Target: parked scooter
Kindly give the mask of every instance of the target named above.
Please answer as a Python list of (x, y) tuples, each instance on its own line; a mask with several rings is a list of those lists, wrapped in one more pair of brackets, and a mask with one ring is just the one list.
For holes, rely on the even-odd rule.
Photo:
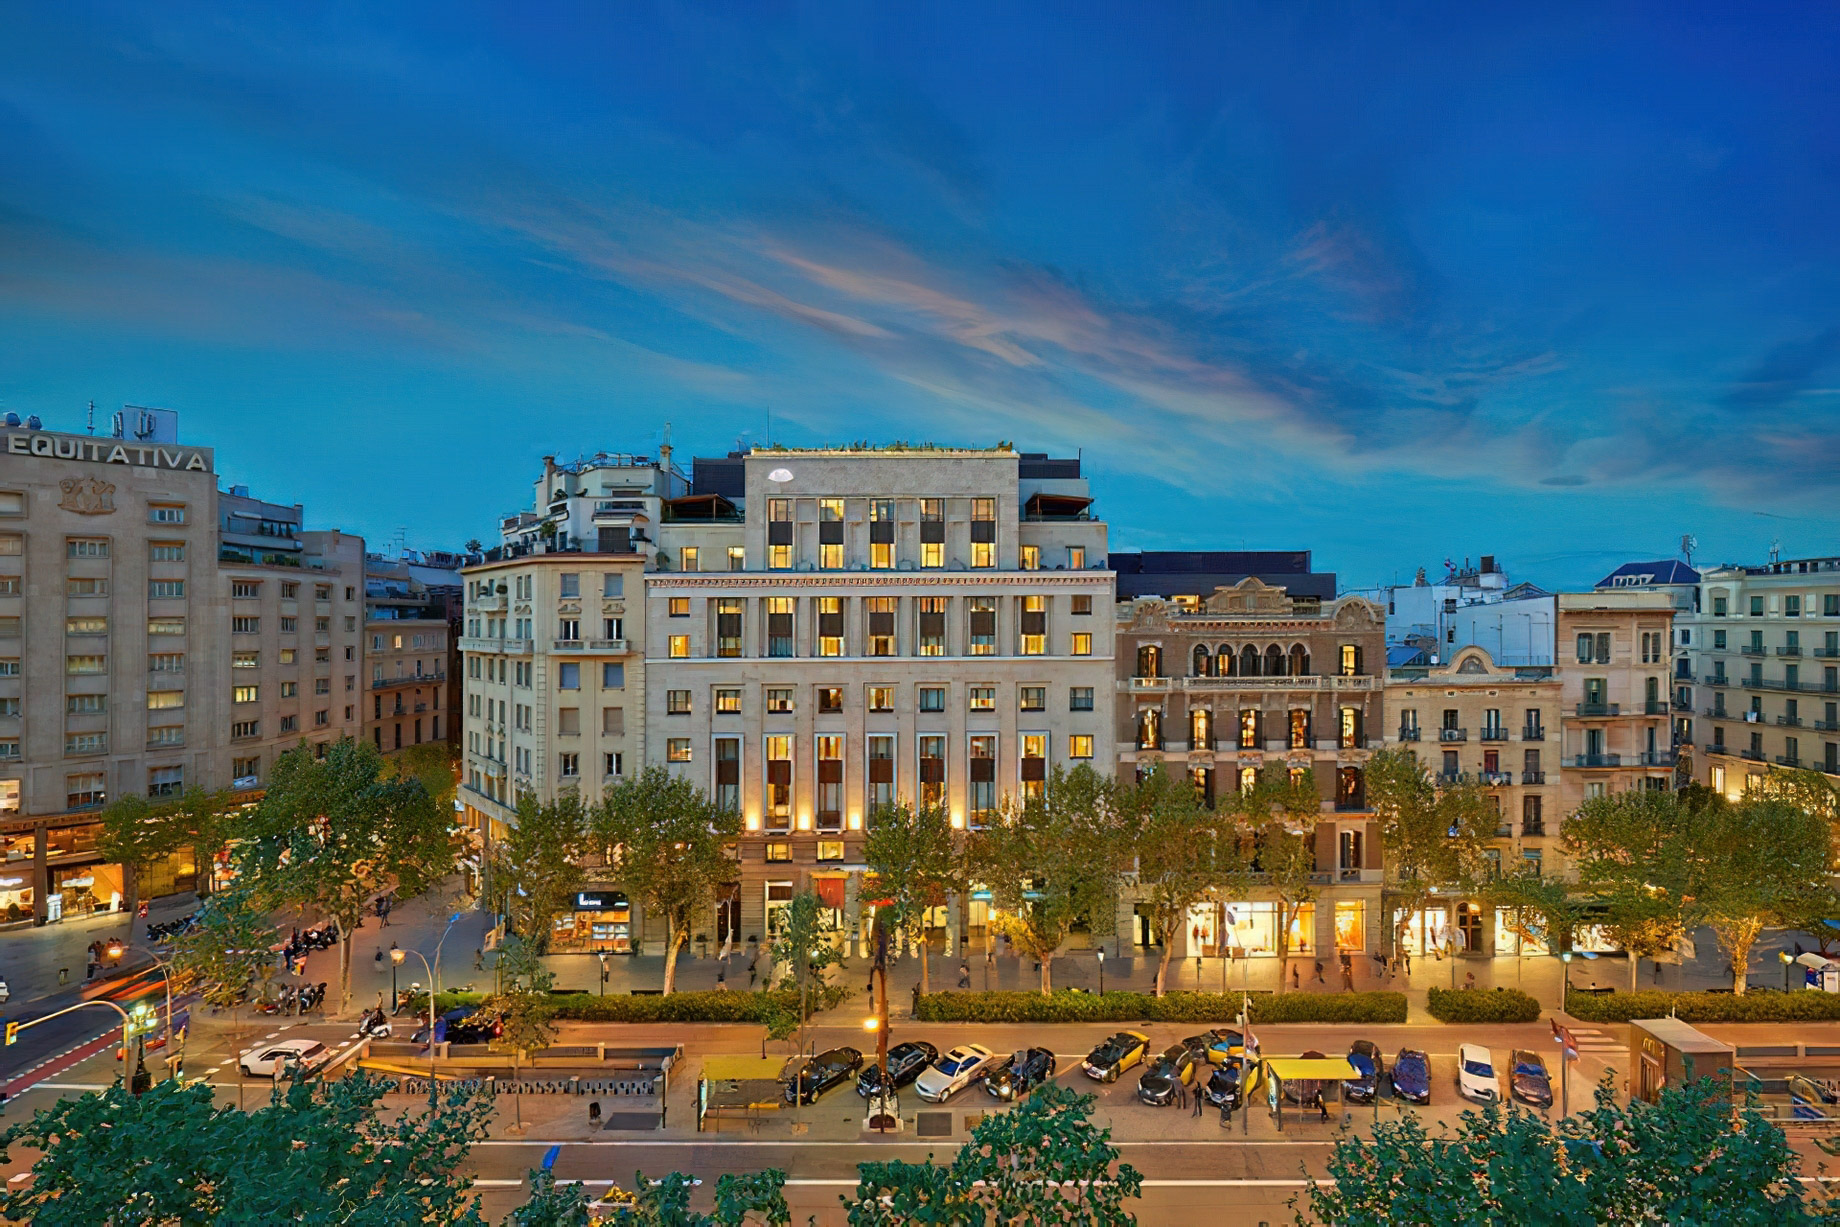
[(392, 1032), (392, 1027), (380, 1006), (362, 1016), (358, 1026), (358, 1035), (362, 1038), (388, 1038)]

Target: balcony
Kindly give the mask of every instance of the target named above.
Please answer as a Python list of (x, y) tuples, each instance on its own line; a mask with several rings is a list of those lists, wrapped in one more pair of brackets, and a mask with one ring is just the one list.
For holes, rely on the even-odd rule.
[(1777, 690), (1792, 692), (1802, 692), (1840, 694), (1840, 683), (1830, 683), (1823, 681), (1806, 681), (1757, 677), (1745, 679), (1744, 686), (1748, 689)]
[(1730, 683), (1730, 679), (1724, 675), (1720, 674), (1713, 674), (1715, 675), (1704, 676), (1700, 679), (1703, 685), (1714, 687), (1727, 687)]
[(601, 655), (627, 654), (629, 650), (628, 641), (624, 639), (559, 639), (553, 641), (553, 651), (559, 653)]
[(1777, 764), (1792, 768), (1798, 768), (1802, 765), (1802, 761), (1799, 756), (1782, 756), (1778, 755), (1774, 760)]
[(1546, 781), (1546, 774), (1542, 771), (1523, 771), (1522, 776), (1522, 785), (1543, 785)]
[(1734, 752), (1741, 757), (1752, 761), (1763, 762), (1767, 761), (1764, 752), (1760, 749), (1745, 748)]
[(1167, 692), (1170, 688), (1170, 679), (1162, 677), (1131, 677), (1130, 682), (1130, 689), (1134, 692), (1149, 692), (1154, 693)]
[(1663, 751), (1643, 752), (1637, 756), (1637, 765), (1648, 767), (1674, 767), (1677, 762), (1677, 755), (1673, 750)]
[(1402, 727), (1398, 732), (1397, 739), (1402, 742), (1418, 742), (1421, 738), (1421, 730), (1417, 727)]
[(1482, 785), (1489, 787), (1500, 787), (1511, 786), (1513, 782), (1512, 773), (1498, 771), (1494, 772), (1484, 771), (1479, 774), (1479, 780)]
[(1677, 712), (1690, 713), (1693, 711), (1693, 703), (1689, 700), (1684, 700), (1676, 698), (1673, 702), (1673, 710)]
[(1840, 647), (1817, 647), (1812, 650), (1812, 656), (1819, 658), (1824, 658), (1829, 659), (1840, 658)]
[(1780, 715), (1775, 718), (1775, 723), (1780, 726), (1799, 727), (1804, 723), (1799, 716)]
[(1799, 646), (1785, 646), (1777, 648), (1775, 654), (1779, 657), (1798, 658), (1803, 654)]
[(462, 637), (459, 641), (460, 651), (464, 653), (483, 654), (528, 655), (532, 652), (532, 640), (524, 639), (488, 637)]
[(1543, 822), (1525, 822), (1521, 831), (1523, 838), (1544, 838), (1545, 834)]
[(1452, 786), (1470, 782), (1472, 776), (1467, 772), (1457, 771), (1455, 772), (1439, 772), (1436, 777), (1436, 782), (1441, 786)]
[(1614, 717), (1620, 715), (1620, 704), (1603, 702), (1582, 702), (1576, 705), (1576, 715), (1580, 718), (1599, 718)]
[(1739, 650), (1742, 655), (1749, 657), (1764, 657), (1768, 655), (1768, 650), (1760, 643), (1752, 643), (1741, 646)]
[(1644, 700), (1644, 714), (1652, 716), (1665, 715), (1671, 711), (1671, 703), (1666, 700)]
[(1544, 727), (1524, 727), (1520, 738), (1524, 742), (1544, 742)]
[(1463, 742), (1467, 740), (1467, 729), (1461, 728), (1446, 727), (1439, 729), (1439, 741), (1444, 743)]
[(1813, 722), (1813, 727), (1818, 730), (1831, 732), (1840, 731), (1840, 722), (1824, 720), (1817, 720)]
[(1479, 740), (1483, 742), (1506, 742), (1509, 738), (1508, 730), (1501, 726), (1484, 726), (1479, 733)]
[(382, 690), (402, 686), (442, 683), (446, 681), (446, 674), (442, 673), (410, 675), (392, 678), (373, 679), (370, 685), (371, 690)]
[(1622, 766), (1622, 754), (1579, 754), (1572, 757), (1574, 768), (1587, 769), (1615, 768)]
[(504, 594), (493, 594), (475, 598), (466, 606), (470, 611), (484, 613), (497, 613), (504, 612), (507, 606), (508, 600)]

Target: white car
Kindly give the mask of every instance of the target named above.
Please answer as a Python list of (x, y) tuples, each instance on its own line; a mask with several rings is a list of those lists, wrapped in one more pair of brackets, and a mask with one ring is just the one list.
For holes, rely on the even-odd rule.
[(4, 978), (0, 976), (0, 1004), (4, 1004), (10, 1000), (10, 989)]
[(333, 1054), (322, 1042), (302, 1038), (276, 1041), (248, 1051), (239, 1058), (239, 1064), (244, 1076), (256, 1077), (279, 1078), (291, 1075), (296, 1067), (310, 1073), (317, 1071), (330, 1061)]
[(1459, 1045), (1457, 1074), (1458, 1090), (1463, 1096), (1482, 1102), (1493, 1102), (1499, 1099), (1499, 1083), (1490, 1050), (1483, 1046), (1465, 1043)]
[(936, 1103), (943, 1102), (968, 1086), (997, 1059), (991, 1050), (975, 1043), (955, 1047), (923, 1071), (916, 1079), (913, 1085), (922, 1099)]

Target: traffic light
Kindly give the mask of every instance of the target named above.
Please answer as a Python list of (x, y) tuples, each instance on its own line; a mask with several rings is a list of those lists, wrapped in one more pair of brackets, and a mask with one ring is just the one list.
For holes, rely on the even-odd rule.
[(20, 1023), (15, 1021), (8, 1021), (5, 1025), (5, 1046), (10, 1046), (16, 1043), (18, 1034), (20, 1027)]

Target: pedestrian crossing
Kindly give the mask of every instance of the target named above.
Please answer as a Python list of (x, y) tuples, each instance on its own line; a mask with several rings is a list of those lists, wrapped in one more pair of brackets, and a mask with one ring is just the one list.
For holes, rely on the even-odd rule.
[(1574, 1026), (1570, 1029), (1580, 1055), (1589, 1055), (1608, 1061), (1611, 1057), (1627, 1059), (1629, 1046), (1626, 1039), (1598, 1029)]

